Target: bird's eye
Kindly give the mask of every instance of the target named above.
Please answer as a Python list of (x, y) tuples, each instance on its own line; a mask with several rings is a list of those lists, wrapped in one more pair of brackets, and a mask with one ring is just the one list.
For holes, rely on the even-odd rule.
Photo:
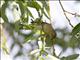
[(14, 8), (18, 11), (19, 10), (17, 5), (13, 5), (13, 9)]
[(16, 7), (17, 12), (18, 11), (18, 7)]

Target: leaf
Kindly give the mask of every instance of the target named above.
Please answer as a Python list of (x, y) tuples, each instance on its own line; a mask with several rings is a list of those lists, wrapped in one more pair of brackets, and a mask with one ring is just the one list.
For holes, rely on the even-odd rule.
[(41, 1), (41, 2), (45, 8), (49, 16), (50, 16), (50, 10), (49, 5), (47, 0), (47, 2), (45, 1)]
[(50, 18), (46, 13), (44, 10), (43, 13), (49, 20)]
[(48, 4), (46, 2), (46, 4), (45, 8), (49, 16), (50, 16), (50, 9)]
[(79, 31), (80, 33), (80, 23), (76, 25), (72, 31), (72, 35), (74, 35), (78, 33)]
[(27, 13), (33, 18), (34, 18), (32, 14), (28, 8), (27, 9)]
[(21, 12), (21, 17), (23, 18), (25, 14), (25, 7), (22, 1), (17, 1), (17, 2), (19, 5)]
[(33, 2), (27, 2), (27, 6), (29, 7), (33, 7), (34, 8), (38, 11), (42, 8), (41, 7), (37, 2), (31, 1)]
[(25, 38), (24, 43), (25, 43), (29, 40), (35, 39), (34, 35), (33, 37), (34, 32), (30, 33), (29, 35), (25, 35)]
[(14, 25), (13, 23), (15, 31), (19, 32), (18, 31), (20, 30), (21, 26), (20, 21), (17, 21)]
[(15, 0), (17, 1), (26, 2), (26, 0)]
[(76, 25), (72, 31), (71, 35), (72, 33), (72, 36), (70, 40), (68, 45), (73, 48), (78, 47), (80, 46), (80, 23)]
[(71, 55), (66, 57), (62, 57), (61, 60), (71, 60), (75, 59), (80, 55), (78, 54), (73, 54), (75, 55)]
[[(46, 1), (41, 1), (42, 4), (43, 4), (43, 8), (41, 10), (43, 15), (44, 14), (50, 20), (50, 17), (49, 17), (50, 16), (50, 9), (47, 3), (46, 3)], [(46, 9), (46, 11), (44, 11), (44, 8)], [(46, 12), (47, 11), (47, 13)], [(48, 14), (47, 14), (48, 13)], [(48, 16), (49, 15), (49, 16)]]
[(29, 30), (33, 30), (34, 29), (34, 25), (28, 24), (30, 25), (23, 25), (23, 28)]
[(8, 22), (8, 19), (6, 15), (5, 16), (5, 11), (7, 6), (7, 2), (6, 2), (2, 5), (1, 10), (1, 16), (5, 22)]
[(72, 39), (68, 42), (68, 46), (72, 47), (70, 48), (75, 48), (79, 47), (80, 43), (78, 39), (77, 41), (77, 39), (73, 37), (73, 39)]

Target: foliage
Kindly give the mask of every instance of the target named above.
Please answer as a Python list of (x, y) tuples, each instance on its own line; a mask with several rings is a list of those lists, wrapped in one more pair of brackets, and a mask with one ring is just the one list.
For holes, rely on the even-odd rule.
[[(64, 37), (60, 38), (56, 37), (55, 39), (55, 43), (53, 44), (53, 43), (52, 39), (50, 42), (50, 36), (49, 38), (44, 35), (46, 35), (42, 29), (39, 29), (42, 22), (44, 21), (42, 17), (44, 16), (48, 18), (47, 19), (51, 20), (50, 19), (50, 12), (49, 1), (43, 0), (45, 1), (39, 1), (32, 0), (28, 1), (28, 0), (27, 1), (23, 0), (19, 1), (20, 0), (14, 0), (16, 1), (12, 0), (15, 2), (19, 5), (21, 13), (20, 19), (18, 21), (11, 23), (9, 22), (8, 18), (5, 13), (6, 8), (8, 8), (9, 4), (7, 3), (11, 1), (4, 0), (5, 2), (2, 6), (1, 8), (0, 6), (0, 17), (3, 18), (4, 22), (2, 25), (4, 28), (9, 34), (12, 38), (13, 40), (13, 44), (11, 45), (10, 52), (11, 52), (16, 44), (18, 44), (20, 48), (19, 52), (13, 57), (15, 57), (23, 55), (22, 48), (23, 50), (23, 45), (26, 43), (32, 42), (33, 40), (37, 41), (40, 40), (39, 44), (38, 45), (39, 48), (37, 50), (33, 50), (31, 53), (33, 52), (35, 54), (39, 53), (40, 54), (36, 57), (42, 60), (46, 60), (43, 58), (43, 55), (47, 56), (49, 53), (45, 50), (47, 50), (47, 47), (52, 47), (53, 45), (55, 44), (59, 45), (62, 49), (63, 53), (68, 47), (75, 48), (77, 47), (80, 48), (80, 23), (76, 25), (73, 29), (71, 33), (65, 31), (67, 30), (65, 29), (60, 30), (62, 29), (56, 29), (56, 32), (61, 32), (63, 36)], [(56, 57), (57, 59), (66, 60), (71, 60), (75, 59), (80, 55), (78, 54), (74, 54), (66, 57), (58, 58), (60, 57), (55, 55), (52, 57)], [(16, 38), (14, 34), (15, 32), (19, 35), (23, 36), (24, 38), (23, 42), (20, 42), (20, 41), (17, 37)], [(36, 10), (38, 14), (38, 16), (36, 19), (34, 15), (33, 17), (33, 14), (30, 10), (29, 8), (32, 8)], [(64, 38), (66, 35), (70, 35), (71, 37), (69, 41), (67, 43)], [(30, 30), (31, 32), (29, 34), (25, 34), (20, 31), (22, 30)], [(3, 48), (4, 46), (3, 50), (6, 51), (7, 51), (7, 50), (6, 46), (5, 47), (6, 43), (1, 45), (3, 45)], [(42, 4), (40, 6), (39, 2)], [(16, 8), (17, 11), (18, 11), (18, 8)], [(37, 23), (32, 23), (32, 22), (36, 22)], [(30, 23), (28, 22), (31, 21)], [(4, 39), (3, 42), (5, 41)], [(12, 8), (14, 9), (16, 9), (14, 8)], [(36, 35), (37, 33), (37, 37)], [(46, 43), (46, 45), (44, 44)], [(40, 47), (41, 45), (41, 49)], [(46, 39), (46, 42), (45, 41)]]
[(75, 55), (71, 55), (66, 57), (61, 58), (61, 60), (71, 60), (75, 59), (80, 55), (78, 54), (73, 54)]

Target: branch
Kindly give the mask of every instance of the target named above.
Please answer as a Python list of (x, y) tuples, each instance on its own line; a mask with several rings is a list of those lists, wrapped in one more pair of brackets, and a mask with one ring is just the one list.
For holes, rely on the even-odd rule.
[(60, 0), (59, 1), (60, 5), (66, 18), (73, 29), (73, 26), (70, 21), (70, 20), (67, 16), (65, 12), (66, 12), (62, 5)]
[(70, 13), (72, 12), (64, 11), (67, 13), (80, 17), (80, 15), (76, 13)]

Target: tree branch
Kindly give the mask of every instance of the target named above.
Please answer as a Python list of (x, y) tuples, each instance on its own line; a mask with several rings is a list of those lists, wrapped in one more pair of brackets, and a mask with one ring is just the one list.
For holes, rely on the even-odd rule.
[(59, 1), (59, 3), (62, 9), (65, 16), (72, 28), (73, 28), (73, 26), (70, 21), (70, 20), (67, 16), (65, 12), (66, 12), (64, 8), (63, 9), (63, 5), (62, 5), (60, 0)]
[(76, 13), (70, 13), (72, 12), (64, 11), (67, 13), (80, 17), (80, 15)]

